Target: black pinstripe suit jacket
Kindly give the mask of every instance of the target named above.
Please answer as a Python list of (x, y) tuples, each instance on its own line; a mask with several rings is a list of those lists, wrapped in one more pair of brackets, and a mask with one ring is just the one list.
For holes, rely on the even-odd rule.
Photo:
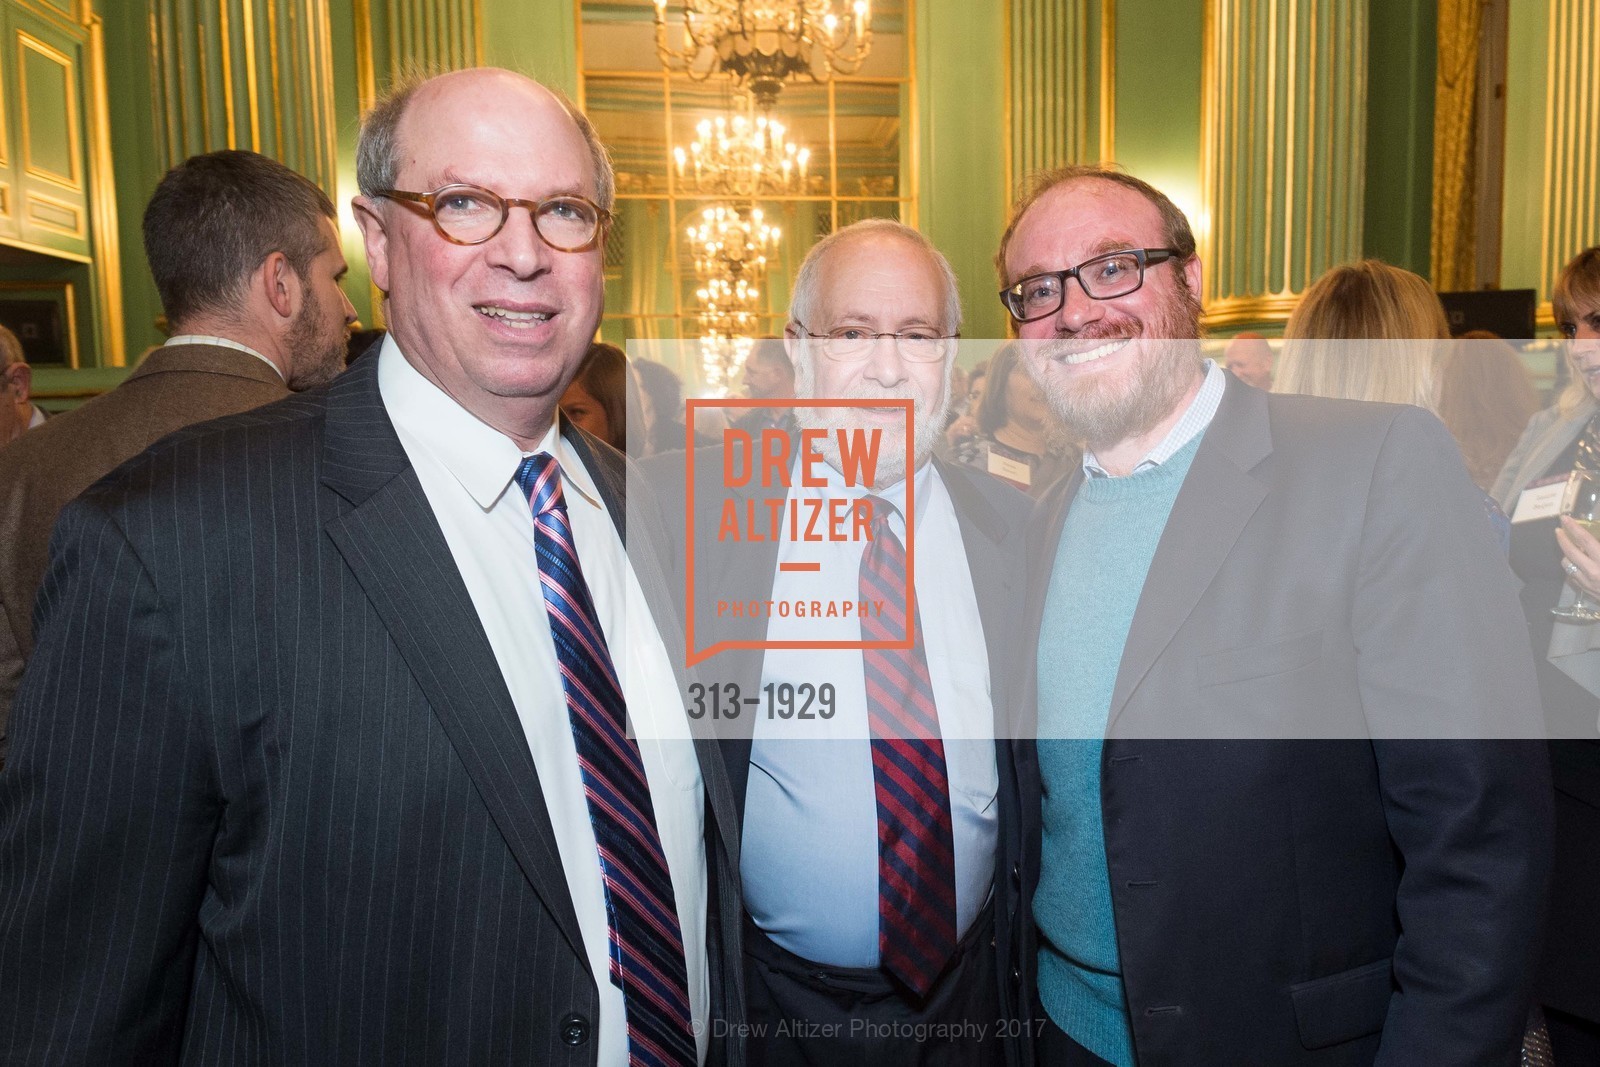
[[(37, 617), (38, 647), (14, 709), (12, 758), (0, 780), (0, 1058), (5, 1063), (594, 1064), (598, 1001), (533, 762), (514, 708), (462, 579), (378, 395), (376, 358), (365, 359), (328, 388), (174, 435), (104, 479), (62, 513)], [(706, 791), (712, 1016), (742, 1020), (736, 843), (731, 794), (716, 751), (701, 748)], [(622, 458), (569, 431), (621, 529)], [(637, 566), (648, 597), (667, 603), (658, 571)], [(713, 1042), (714, 1061), (741, 1063), (740, 1046)]]

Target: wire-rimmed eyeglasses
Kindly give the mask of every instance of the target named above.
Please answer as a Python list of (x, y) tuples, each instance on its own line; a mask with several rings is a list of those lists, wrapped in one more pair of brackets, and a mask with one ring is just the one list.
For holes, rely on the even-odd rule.
[(886, 332), (874, 332), (864, 327), (844, 326), (823, 334), (813, 333), (802, 323), (795, 319), (794, 324), (802, 335), (819, 341), (823, 353), (835, 361), (850, 362), (866, 359), (879, 339), (892, 338), (899, 354), (910, 362), (934, 362), (943, 359), (955, 338), (940, 335), (928, 328), (914, 328), (896, 333)]

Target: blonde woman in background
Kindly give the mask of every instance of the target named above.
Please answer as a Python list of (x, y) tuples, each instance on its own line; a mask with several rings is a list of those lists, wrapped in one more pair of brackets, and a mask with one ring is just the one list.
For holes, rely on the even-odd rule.
[[(1342, 399), (1414, 405), (1437, 413), (1435, 380), (1443, 342), (1450, 338), (1447, 315), (1428, 282), (1415, 273), (1372, 259), (1332, 268), (1309, 287), (1285, 326), (1285, 344), (1275, 372), (1273, 391)], [(1510, 525), (1500, 507), (1485, 494), (1485, 509), (1503, 548), (1510, 551)]]
[[(1433, 410), (1436, 346), (1414, 342), (1449, 339), (1448, 321), (1436, 294), (1425, 280), (1411, 272), (1371, 259), (1331, 269), (1309, 287), (1285, 326), (1285, 344), (1274, 373), (1273, 392), (1410, 404)], [(1321, 340), (1387, 342), (1380, 344), (1331, 344), (1300, 343)]]

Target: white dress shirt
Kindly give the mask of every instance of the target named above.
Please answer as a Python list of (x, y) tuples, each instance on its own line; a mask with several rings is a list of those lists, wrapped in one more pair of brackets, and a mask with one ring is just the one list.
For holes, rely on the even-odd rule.
[[(876, 798), (862, 652), (858, 649), (768, 649), (763, 662), (762, 683), (834, 684), (837, 706), (832, 719), (768, 719), (764, 705), (756, 709), (741, 854), (745, 901), (753, 919), (779, 946), (808, 960), (837, 967), (874, 968), (879, 961), (879, 854)], [(916, 600), (946, 760), (952, 813), (958, 934), (965, 934), (988, 899), (994, 874), (997, 837), (997, 771), (987, 649), (967, 557), (953, 502), (931, 462), (915, 474), (915, 535), (912, 551)], [(785, 523), (778, 560), (819, 562), (818, 572), (777, 572), (772, 600), (856, 599), (864, 540), (792, 542)], [(861, 641), (860, 620), (773, 616), (768, 641)], [(809, 488), (793, 475), (791, 498), (856, 498), (863, 489), (846, 485), (838, 472), (824, 465), (829, 485)], [(905, 481), (878, 493), (902, 512), (889, 523), (904, 542)]]
[[(378, 376), (382, 399), (452, 552), (523, 725), (553, 829), (601, 1005), (597, 1028), (600, 1065), (626, 1065), (628, 1052), (623, 996), (609, 978), (608, 927), (601, 871), (539, 577), (532, 514), (513, 476), (525, 455), (511, 439), (472, 416), (413, 368), (389, 335), (380, 350)], [(703, 1063), (707, 1049), (708, 987), (706, 944), (707, 878), (702, 780), (671, 663), (616, 530), (587, 470), (553, 425), (535, 450), (557, 458), (576, 550), (619, 676), (637, 734), (660, 836), (670, 871), (688, 964), (689, 992), (699, 1057)]]

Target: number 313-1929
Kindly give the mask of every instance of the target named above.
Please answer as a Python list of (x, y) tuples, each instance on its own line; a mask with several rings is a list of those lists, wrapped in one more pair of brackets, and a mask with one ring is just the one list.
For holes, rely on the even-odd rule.
[(689, 704), (685, 711), (691, 719), (736, 719), (747, 706), (760, 714), (763, 706), (767, 719), (831, 719), (836, 712), (836, 691), (832, 683), (766, 683), (758, 695), (744, 696), (740, 686), (735, 682), (697, 683), (689, 685)]

